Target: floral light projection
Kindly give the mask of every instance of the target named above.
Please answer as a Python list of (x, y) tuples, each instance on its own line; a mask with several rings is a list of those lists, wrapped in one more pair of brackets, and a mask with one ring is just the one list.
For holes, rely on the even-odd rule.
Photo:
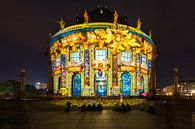
[[(152, 86), (154, 61), (157, 54), (157, 49), (151, 38), (151, 33), (149, 36), (141, 31), (141, 22), (139, 18), (137, 28), (117, 23), (118, 15), (116, 11), (114, 14), (113, 23), (99, 22), (90, 22), (87, 11), (85, 11), (84, 18), (85, 22), (82, 24), (73, 25), (68, 27), (63, 27), (63, 23), (61, 20), (61, 30), (54, 35), (49, 42), (50, 66), (52, 70), (51, 72), (54, 94), (61, 93), (65, 96), (118, 96), (121, 92), (123, 96), (133, 96), (140, 95), (140, 92), (148, 93)], [(59, 77), (61, 85), (59, 87)]]

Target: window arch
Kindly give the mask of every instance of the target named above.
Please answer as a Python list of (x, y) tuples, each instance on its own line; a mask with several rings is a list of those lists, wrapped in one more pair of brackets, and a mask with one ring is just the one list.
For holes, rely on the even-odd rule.
[(98, 71), (97, 73), (96, 71), (95, 78), (95, 92), (97, 96), (107, 96), (107, 75), (102, 71)]
[(79, 73), (75, 73), (72, 78), (72, 96), (81, 96), (81, 77)]
[(130, 74), (126, 72), (124, 72), (121, 77), (122, 79), (122, 95), (125, 96), (129, 96), (130, 94), (130, 86), (131, 82), (130, 78)]
[(141, 86), (140, 93), (143, 93), (144, 91), (144, 77), (142, 75), (141, 80)]

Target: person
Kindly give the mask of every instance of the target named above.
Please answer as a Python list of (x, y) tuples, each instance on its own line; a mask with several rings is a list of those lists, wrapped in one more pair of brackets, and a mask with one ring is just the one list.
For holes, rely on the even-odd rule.
[(122, 102), (121, 109), (122, 110), (120, 111), (125, 112), (125, 106)]
[(96, 111), (96, 107), (95, 102), (92, 106), (92, 111)]
[(91, 106), (90, 103), (87, 107), (87, 111), (91, 111)]
[(120, 110), (120, 107), (118, 101), (115, 105), (115, 109), (113, 110), (118, 111)]
[(71, 102), (67, 101), (65, 105), (64, 113), (65, 112), (69, 112), (71, 108)]
[(131, 107), (128, 103), (126, 104), (127, 110), (127, 111), (131, 111)]
[(97, 106), (97, 111), (102, 111), (103, 109), (102, 105), (99, 103)]
[(85, 104), (84, 103), (81, 107), (81, 111), (84, 112), (88, 109), (87, 108)]

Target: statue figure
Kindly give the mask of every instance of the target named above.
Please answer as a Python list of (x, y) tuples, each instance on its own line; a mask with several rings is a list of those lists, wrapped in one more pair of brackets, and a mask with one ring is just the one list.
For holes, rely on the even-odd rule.
[(85, 23), (88, 23), (88, 15), (87, 10), (85, 10), (84, 15), (84, 19)]
[(49, 38), (53, 38), (51, 37), (53, 36), (51, 32), (49, 32)]
[(59, 20), (58, 22), (60, 26), (60, 28), (62, 31), (65, 27), (65, 23), (63, 19), (61, 18), (60, 22)]
[(152, 37), (152, 33), (150, 29), (149, 34), (150, 39)]
[(137, 27), (135, 28), (140, 29), (141, 29), (141, 23), (142, 25), (140, 18), (138, 18), (137, 23)]
[(116, 24), (118, 19), (118, 15), (116, 10), (115, 9), (114, 16), (114, 24)]

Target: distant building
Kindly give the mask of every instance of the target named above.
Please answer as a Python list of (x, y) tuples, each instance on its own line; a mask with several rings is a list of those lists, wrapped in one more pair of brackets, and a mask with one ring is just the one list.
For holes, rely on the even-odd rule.
[(38, 83), (35, 84), (35, 88), (38, 89), (47, 89), (47, 83), (36, 82)]
[(178, 90), (178, 92), (182, 95), (192, 96), (194, 94), (195, 96), (195, 80), (182, 80), (184, 81), (179, 81)]
[(162, 88), (156, 88), (156, 95), (164, 95), (163, 90)]
[(164, 95), (171, 96), (173, 95), (174, 91), (174, 85), (167, 85), (169, 86), (165, 86), (163, 89), (163, 91)]
[[(178, 93), (182, 96), (193, 96), (191, 95), (195, 96), (195, 80), (181, 80), (183, 81), (179, 81), (178, 86)], [(174, 85), (167, 85), (169, 86), (165, 86), (163, 89), (163, 92), (164, 94), (169, 96), (172, 95), (173, 95), (174, 91)]]

